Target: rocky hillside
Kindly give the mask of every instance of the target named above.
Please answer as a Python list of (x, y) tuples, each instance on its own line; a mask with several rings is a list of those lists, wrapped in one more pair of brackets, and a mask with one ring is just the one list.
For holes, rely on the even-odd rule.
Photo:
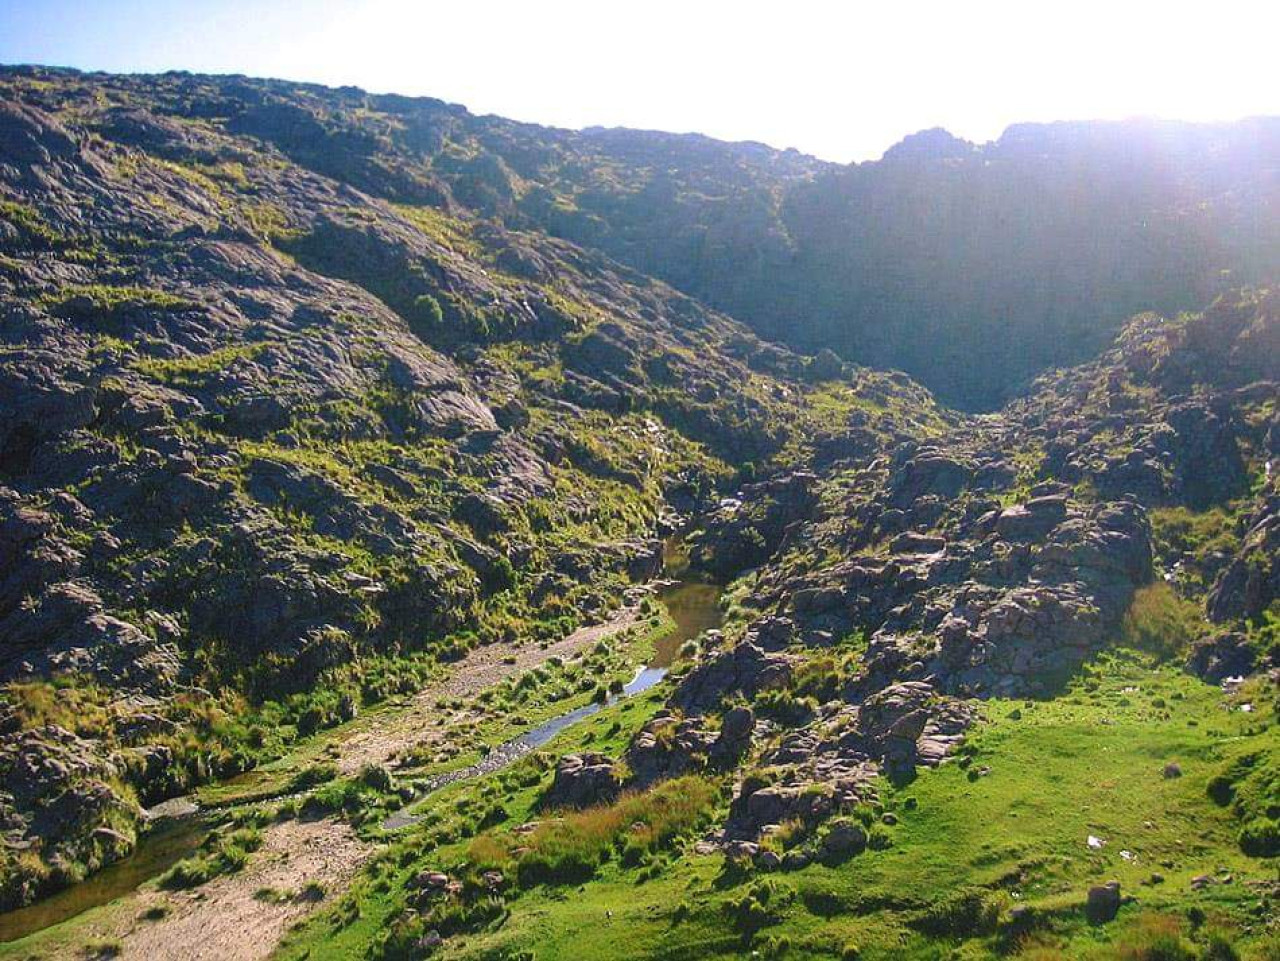
[[(573, 245), (423, 203), (427, 195), (393, 188), (396, 171), (334, 169), (333, 154), (309, 165), (257, 137), (247, 117), (227, 117), (192, 96), (198, 88), (235, 96), (241, 86), (10, 76), (0, 109), (0, 579), (0, 679), (9, 684), (1, 760), (11, 901), (128, 851), (139, 809), (209, 777), (228, 775), (279, 749), (282, 722), (304, 735), (414, 682), (431, 658), (522, 635), (555, 638), (617, 603), (625, 586), (658, 570), (661, 536), (745, 469), (800, 455), (822, 431), (805, 398), (819, 380), (844, 375), (839, 362), (822, 370), (665, 286)], [(904, 425), (932, 408), (918, 389), (868, 372), (859, 384), (830, 388), (852, 404), (864, 393), (903, 398)]]
[[(368, 834), (390, 807), (415, 797), (381, 761), (458, 785), (459, 743), (484, 758), (527, 722), (520, 698), (609, 697), (603, 671), (610, 614), (658, 609), (640, 598), (663, 569), (663, 537), (683, 531), (694, 570), (726, 588), (724, 627), (692, 638), (648, 700), (606, 706), (572, 751), (542, 756), (457, 801), (464, 828), (437, 811), (391, 855), (410, 881), (377, 864), (335, 911), (380, 918), (377, 937), (321, 956), (418, 957), (547, 908), (529, 890), (587, 881), (616, 848), (623, 884), (700, 876), (674, 845), (725, 858), (724, 886), (760, 871), (830, 866), (893, 843), (886, 831), (915, 806), (895, 798), (924, 768), (989, 773), (973, 757), (996, 704), (1069, 711), (1118, 649), (1140, 652), (1142, 677), (1212, 716), (1225, 678), (1252, 677), (1247, 711), (1272, 712), (1263, 683), (1278, 666), (1280, 300), (1272, 288), (1233, 284), (1276, 270), (1275, 125), (1017, 128), (983, 149), (932, 133), (908, 140), (879, 163), (842, 169), (760, 146), (629, 131), (545, 131), (429, 101), (239, 78), (92, 76), (33, 68), (0, 71), (0, 907), (27, 903), (130, 853), (153, 805), (284, 757), (280, 809), (238, 811), (236, 826), (339, 811)], [(1230, 744), (1196, 744), (1197, 759), (1230, 762), (1213, 798), (1232, 859), (1276, 856), (1275, 745), (1241, 710)], [(477, 657), (495, 671), (434, 705), (447, 729), (428, 744), (413, 741), (427, 721), (411, 714), (358, 778), (314, 765), (326, 732)], [(954, 402), (987, 406), (1039, 371), (1027, 390), (992, 414), (958, 414), (909, 377), (771, 343), (760, 333), (912, 370)], [(756, 888), (726, 909), (747, 947), (768, 916)], [(577, 638), (598, 644), (591, 662), (515, 655)], [(928, 905), (897, 893), (887, 939), (906, 937)], [(1161, 694), (1133, 729), (1156, 744), (1176, 711)], [(508, 812), (587, 809), (581, 819), (508, 829)], [(262, 909), (312, 901), (247, 897)], [(1027, 877), (1060, 856), (1026, 856)], [(323, 805), (307, 793), (333, 779)]]
[[(1217, 126), (1146, 122), (1017, 125), (989, 145), (973, 145), (935, 129), (909, 137), (876, 162), (842, 166), (752, 143), (729, 144), (697, 136), (596, 128), (574, 132), (479, 116), (444, 102), (272, 81), (178, 75), (146, 78), (92, 77), (38, 70), (14, 72), (56, 92), (93, 88), (122, 106), (132, 102), (177, 121), (214, 122), (227, 132), (279, 152), (291, 162), (385, 200), (477, 214), (515, 228), (560, 236), (662, 280), (750, 325), (762, 335), (811, 353), (825, 346), (864, 365), (905, 370), (954, 407), (991, 410), (1021, 390), (1037, 372), (1092, 357), (1134, 312), (1195, 310), (1229, 287), (1269, 282), (1280, 268), (1280, 122), (1266, 117)], [(173, 159), (190, 158), (179, 145), (139, 143)]]
[(725, 623), (682, 647), (669, 683), (640, 704), (622, 703), (496, 779), (419, 805), (421, 828), (392, 844), (343, 900), (282, 943), (286, 959), (364, 950), (379, 958), (477, 958), (617, 956), (942, 957), (1272, 958), (1276, 941), (1277, 768), (1276, 680), (1280, 673), (1280, 551), (1276, 539), (1280, 303), (1270, 291), (1240, 291), (1191, 316), (1136, 316), (1096, 361), (1043, 376), (1023, 399), (982, 418), (933, 415), (911, 424), (892, 413), (902, 398), (862, 387), (843, 409), (819, 388), (806, 398), (825, 413), (823, 430), (794, 462), (781, 462), (704, 513), (689, 536), (692, 563), (728, 584)]
[[(937, 766), (955, 750), (983, 698), (1041, 698), (1059, 693), (1089, 659), (1122, 640), (1178, 656), (1213, 680), (1279, 667), (1274, 635), (1280, 576), (1275, 464), (1280, 442), (1276, 386), (1280, 381), (1280, 300), (1265, 291), (1220, 300), (1202, 314), (1171, 321), (1152, 315), (1135, 318), (1097, 362), (1042, 378), (1030, 396), (1001, 412), (903, 441), (879, 457), (860, 426), (851, 428), (843, 454), (814, 473), (789, 473), (749, 487), (708, 515), (694, 538), (694, 560), (725, 577), (753, 568), (743, 587), (738, 627), (703, 651), (671, 694), (668, 709), (631, 742), (625, 766), (641, 784), (723, 763), (726, 732), (735, 731), (731, 764), (753, 763), (767, 774), (743, 780), (726, 822), (726, 838), (754, 845), (768, 826), (798, 821), (812, 825), (868, 799), (877, 776), (910, 780), (917, 765)], [(1218, 527), (1211, 538), (1191, 533), (1195, 520)], [(654, 734), (679, 722), (674, 742)], [(750, 734), (758, 715), (763, 736), (754, 746)], [(745, 555), (743, 544), (769, 545)]]

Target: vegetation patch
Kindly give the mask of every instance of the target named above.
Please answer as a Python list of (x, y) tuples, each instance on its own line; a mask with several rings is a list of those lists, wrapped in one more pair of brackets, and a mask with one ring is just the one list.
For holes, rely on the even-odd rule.
[(55, 315), (77, 322), (118, 321), (137, 311), (177, 312), (193, 309), (198, 305), (189, 299), (156, 289), (132, 286), (94, 285), (64, 288), (59, 293), (42, 298), (41, 305)]

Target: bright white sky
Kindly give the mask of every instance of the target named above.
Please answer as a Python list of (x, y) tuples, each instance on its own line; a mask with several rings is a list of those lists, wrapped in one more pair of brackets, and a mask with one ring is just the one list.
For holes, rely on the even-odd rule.
[(530, 0), (222, 0), (0, 0), (0, 61), (45, 63), (128, 72), (173, 69), (273, 76), (444, 98), (481, 112), (559, 126), (607, 125), (699, 132), (726, 139), (754, 139), (840, 161), (875, 158), (906, 134), (939, 125), (970, 140), (989, 141), (1013, 122), (1151, 116), (1191, 120), (1228, 120), (1255, 114), (1280, 114), (1280, 3), (1269, 0), (1203, 2), (980, 0), (877, 0), (873, 2), (754, 2)]

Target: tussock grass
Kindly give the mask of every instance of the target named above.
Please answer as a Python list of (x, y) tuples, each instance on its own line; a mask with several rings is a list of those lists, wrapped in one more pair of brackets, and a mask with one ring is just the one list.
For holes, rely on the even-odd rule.
[(477, 870), (514, 868), (522, 885), (568, 883), (579, 882), (593, 876), (599, 865), (617, 850), (625, 862), (636, 863), (645, 855), (662, 849), (703, 822), (718, 800), (719, 790), (714, 783), (702, 777), (690, 776), (669, 780), (645, 791), (626, 794), (613, 803), (596, 806), (542, 823), (513, 849), (509, 843), (487, 835), (476, 839), (468, 850), (468, 859)]
[(1136, 591), (1122, 624), (1122, 637), (1127, 644), (1166, 660), (1179, 655), (1199, 636), (1205, 631), (1206, 627), (1199, 606), (1181, 597), (1168, 585), (1157, 581)]

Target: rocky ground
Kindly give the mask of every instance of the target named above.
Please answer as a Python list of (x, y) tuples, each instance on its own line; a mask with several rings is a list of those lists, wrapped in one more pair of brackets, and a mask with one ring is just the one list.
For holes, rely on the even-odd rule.
[[(189, 892), (151, 885), (116, 903), (106, 914), (89, 916), (70, 939), (41, 946), (41, 957), (77, 958), (108, 945), (120, 958), (229, 959), (252, 961), (269, 957), (288, 928), (319, 908), (326, 899), (348, 887), (357, 872), (381, 847), (359, 837), (348, 823), (336, 817), (279, 820), (262, 828), (260, 844), (245, 869), (221, 875)], [(408, 705), (382, 715), (375, 724), (344, 731), (324, 753), (340, 774), (352, 774), (371, 769), (400, 771), (415, 749), (446, 742), (458, 735), (456, 718), (442, 718), (436, 705), (444, 701), (462, 706), (459, 716), (484, 716), (476, 697), (555, 659), (573, 661), (602, 641), (609, 641), (638, 623), (638, 607), (626, 607), (605, 622), (580, 628), (555, 644), (519, 649), (515, 656), (495, 657), (492, 647), (474, 651), (452, 666), (444, 677), (420, 690)]]
[[(953, 753), (980, 710), (972, 699), (1043, 697), (1057, 693), (1084, 663), (1123, 633), (1137, 594), (1165, 591), (1176, 609), (1181, 593), (1206, 607), (1190, 667), (1220, 681), (1230, 667), (1241, 675), (1280, 668), (1263, 630), (1251, 644), (1240, 625), (1260, 624), (1277, 599), (1276, 482), (1270, 467), (1277, 455), (1276, 383), (1280, 378), (1280, 300), (1263, 293), (1219, 302), (1203, 315), (1172, 322), (1140, 317), (1127, 327), (1115, 349), (1090, 366), (1047, 377), (1030, 397), (1001, 414), (966, 422), (925, 442), (907, 441), (878, 459), (837, 461), (822, 474), (792, 473), (750, 486), (709, 515), (694, 541), (693, 557), (721, 574), (754, 565), (741, 631), (711, 644), (670, 695), (670, 708), (639, 733), (624, 758), (636, 784), (749, 759), (767, 774), (742, 780), (725, 824), (725, 838), (752, 841), (789, 820), (814, 824), (872, 798), (877, 776), (909, 781), (917, 765), (935, 766)], [(1184, 555), (1156, 556), (1150, 514), (1165, 522), (1172, 506), (1194, 509), (1236, 500), (1235, 551), (1220, 557), (1206, 592), (1178, 579)], [(554, 796), (577, 800), (592, 794), (567, 782), (583, 777), (615, 794), (628, 784), (600, 778), (604, 758), (559, 770)], [(744, 700), (766, 714), (753, 752), (754, 717)], [(720, 727), (732, 718), (734, 748), (727, 752)]]
[(304, 167), (185, 100), (156, 102), (86, 81), (58, 86), (9, 74), (0, 118), (3, 363), (0, 369), (0, 677), (9, 682), (0, 765), (5, 774), (6, 903), (18, 903), (129, 851), (140, 808), (281, 750), (290, 736), (324, 727), (416, 681), (415, 660), (524, 636), (556, 639), (615, 604), (628, 583), (650, 576), (660, 561), (655, 539), (672, 515), (695, 509), (717, 480), (732, 474), (725, 450), (767, 458), (798, 409), (795, 391), (772, 374), (804, 365), (685, 298), (558, 241), (486, 227), (431, 207), (399, 207)]

